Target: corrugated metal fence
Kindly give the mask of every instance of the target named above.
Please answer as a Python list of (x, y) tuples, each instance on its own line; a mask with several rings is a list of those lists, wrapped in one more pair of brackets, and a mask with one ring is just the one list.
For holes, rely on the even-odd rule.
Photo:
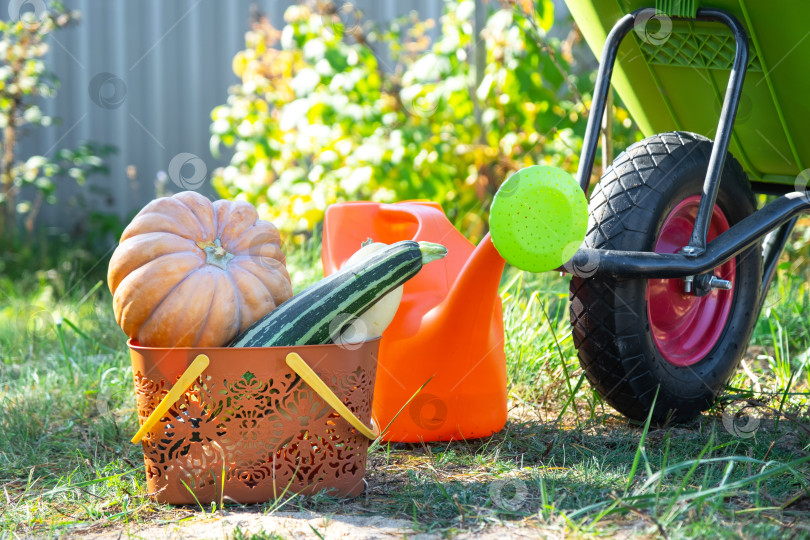
[[(44, 103), (44, 113), (62, 118), (60, 125), (33, 130), (19, 147), (21, 157), (36, 153), (51, 155), (59, 148), (73, 148), (86, 139), (117, 146), (118, 154), (109, 158), (110, 176), (97, 176), (84, 189), (73, 188), (67, 180), (59, 190), (60, 205), (43, 209), (41, 223), (66, 225), (91, 209), (127, 216), (155, 197), (154, 181), (158, 172), (167, 170), (173, 157), (186, 152), (200, 157), (209, 172), (220, 165), (209, 153), (210, 110), (227, 99), (227, 88), (238, 81), (231, 69), (232, 58), (244, 45), (251, 5), (256, 4), (277, 28), (283, 26), (283, 15), (292, 0), (68, 0), (65, 5), (82, 13), (80, 25), (54, 33), (47, 63), (63, 82), (57, 97)], [(422, 18), (441, 16), (443, 0), (351, 0), (370, 19), (383, 23), (416, 9)], [(10, 0), (5, 0), (2, 16), (7, 16)]]

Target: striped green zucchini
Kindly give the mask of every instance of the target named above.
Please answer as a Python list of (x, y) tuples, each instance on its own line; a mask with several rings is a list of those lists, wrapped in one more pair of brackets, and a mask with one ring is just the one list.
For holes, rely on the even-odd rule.
[(346, 267), (327, 277), (286, 301), (251, 326), (231, 343), (230, 347), (258, 347), (312, 345), (328, 343), (339, 336), (342, 329), (386, 294), (417, 274), (423, 265), (431, 261), (443, 258), (448, 251), (440, 244), (410, 241), (396, 242), (380, 250), (367, 259)]

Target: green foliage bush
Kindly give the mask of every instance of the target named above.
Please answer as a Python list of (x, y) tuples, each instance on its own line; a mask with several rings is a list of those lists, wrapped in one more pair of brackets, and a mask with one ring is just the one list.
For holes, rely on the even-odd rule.
[[(457, 226), (474, 238), (486, 230), (486, 210), (498, 186), (511, 172), (531, 164), (551, 164), (575, 172), (586, 120), (593, 74), (577, 66), (572, 52), (580, 38), (574, 31), (564, 41), (546, 37), (554, 18), (552, 1), (505, 3), (490, 12), (480, 37), (487, 56), (483, 73), (475, 73), (474, 4), (473, 0), (447, 0), (436, 41), (427, 38), (435, 22), (413, 16), (396, 21), (384, 32), (374, 31), (348, 4), (339, 10), (332, 3), (300, 4), (287, 9), (284, 28), (278, 32), (266, 20), (256, 23), (246, 37), (247, 48), (235, 56), (232, 68), (243, 81), (230, 89), (227, 103), (212, 110), (211, 147), (215, 155), (223, 145), (235, 150), (228, 165), (215, 171), (213, 181), (220, 196), (248, 200), (286, 232), (310, 231), (321, 220), (327, 205), (337, 201), (359, 199), (387, 202), (424, 197), (441, 203)], [(617, 138), (627, 140), (635, 136), (625, 111), (617, 109)]]
[[(52, 156), (40, 155), (20, 156), (16, 148), (21, 138), (33, 127), (48, 127), (59, 120), (45, 115), (40, 108), (43, 99), (53, 98), (59, 86), (58, 78), (46, 69), (44, 57), (48, 50), (47, 38), (52, 32), (77, 22), (79, 12), (67, 10), (61, 2), (56, 1), (36, 12), (24, 11), (16, 15), (10, 5), (9, 10), (12, 20), (0, 20), (0, 252), (7, 254), (28, 246), (34, 232), (34, 223), (43, 203), (52, 204), (57, 203), (55, 179), (71, 178), (82, 185), (88, 175), (109, 172), (102, 158), (114, 152), (115, 147), (89, 142), (84, 143), (75, 149), (57, 149)], [(23, 241), (18, 233), (18, 215), (22, 217), (27, 236)], [(15, 8), (22, 10), (20, 3)]]

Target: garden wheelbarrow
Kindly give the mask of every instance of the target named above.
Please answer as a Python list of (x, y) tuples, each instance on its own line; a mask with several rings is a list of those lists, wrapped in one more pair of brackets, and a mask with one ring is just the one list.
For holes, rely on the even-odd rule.
[[(577, 176), (580, 187), (588, 192), (603, 117), (612, 84), (646, 138), (624, 150), (608, 167), (589, 197), (589, 219), (585, 241), (564, 268), (573, 275), (570, 286), (570, 316), (579, 359), (589, 381), (607, 402), (629, 418), (686, 421), (712, 406), (733, 374), (744, 353), (781, 254), (800, 213), (810, 211), (810, 199), (806, 190), (810, 164), (810, 112), (805, 101), (810, 85), (804, 62), (810, 55), (807, 22), (810, 5), (803, 1), (768, 2), (725, 0), (565, 0), (593, 52), (601, 58)], [(757, 209), (756, 193), (779, 196)]]

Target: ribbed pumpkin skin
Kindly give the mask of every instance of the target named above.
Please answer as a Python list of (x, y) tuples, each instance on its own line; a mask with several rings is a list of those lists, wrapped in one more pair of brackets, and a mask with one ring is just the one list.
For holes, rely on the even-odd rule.
[(224, 345), (292, 295), (291, 283), (280, 246), (280, 235), (273, 224), (259, 219), (255, 208), (247, 202), (211, 201), (196, 192), (186, 191), (170, 197), (156, 199), (143, 208), (124, 231), (110, 262), (108, 273), (108, 285), (112, 294), (115, 319), (127, 335), (145, 347), (207, 347)]

